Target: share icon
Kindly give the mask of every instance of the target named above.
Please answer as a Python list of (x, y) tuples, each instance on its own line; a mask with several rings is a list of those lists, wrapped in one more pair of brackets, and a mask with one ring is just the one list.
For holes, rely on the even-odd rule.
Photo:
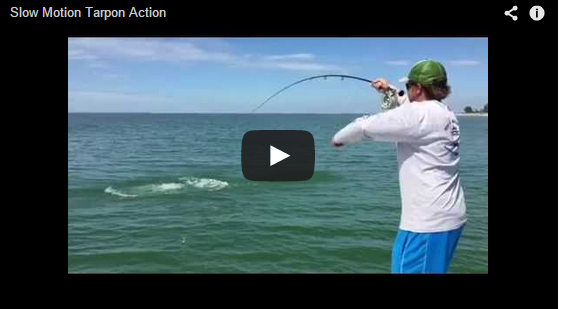
[(517, 10), (518, 9), (517, 6), (513, 6), (511, 10), (505, 11), (505, 16), (509, 16), (514, 20), (512, 21), (516, 21), (518, 18), (518, 17), (511, 14), (512, 12)]

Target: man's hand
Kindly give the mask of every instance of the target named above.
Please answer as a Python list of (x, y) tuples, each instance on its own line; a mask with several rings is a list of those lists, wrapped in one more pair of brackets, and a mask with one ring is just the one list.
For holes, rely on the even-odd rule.
[(343, 143), (339, 143), (334, 141), (332, 141), (332, 145), (335, 147), (339, 148), (344, 146), (344, 145)]
[(389, 84), (385, 79), (381, 78), (380, 78), (376, 80), (371, 84), (373, 88), (375, 88), (378, 92), (382, 93), (388, 89), (389, 89)]

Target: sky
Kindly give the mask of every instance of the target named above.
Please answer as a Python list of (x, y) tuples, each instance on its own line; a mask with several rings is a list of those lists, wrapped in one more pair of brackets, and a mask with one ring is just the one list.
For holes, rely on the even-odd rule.
[[(423, 59), (432, 59), (442, 62), (446, 69), (453, 93), (444, 101), (455, 111), (460, 112), (467, 106), (482, 108), (488, 101), (488, 38), (68, 38), (68, 112), (140, 112), (163, 113), (248, 113), (280, 89), (302, 78), (323, 74), (347, 74), (369, 79), (384, 78), (398, 88), (406, 88), (399, 80), (406, 76), (414, 63)], [(326, 80), (319, 79), (299, 84), (281, 93), (262, 107), (258, 112), (271, 113), (374, 113), (380, 111), (381, 96), (368, 83), (347, 79), (330, 78)]]

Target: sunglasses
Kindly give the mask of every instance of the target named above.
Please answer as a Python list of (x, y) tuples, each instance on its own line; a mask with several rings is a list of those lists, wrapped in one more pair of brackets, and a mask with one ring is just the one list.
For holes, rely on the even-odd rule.
[(405, 86), (408, 91), (410, 88), (410, 87), (418, 85), (418, 83), (409, 81), (409, 82), (406, 83)]

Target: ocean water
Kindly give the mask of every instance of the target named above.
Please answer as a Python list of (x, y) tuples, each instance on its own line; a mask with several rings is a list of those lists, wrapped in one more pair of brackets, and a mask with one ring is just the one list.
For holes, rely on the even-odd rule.
[[(68, 114), (68, 273), (390, 273), (391, 247), (399, 225), (400, 200), (395, 149), (390, 143), (365, 142), (340, 151), (330, 146), (331, 137), (341, 128), (359, 115), (252, 114)], [(468, 220), (450, 269), (451, 273), (488, 273), (488, 117), (459, 117), (461, 129), (461, 180), (466, 196)], [(316, 152), (315, 175), (304, 182), (250, 182), (243, 177), (240, 164), (241, 139), (248, 130), (307, 130), (314, 136)]]

